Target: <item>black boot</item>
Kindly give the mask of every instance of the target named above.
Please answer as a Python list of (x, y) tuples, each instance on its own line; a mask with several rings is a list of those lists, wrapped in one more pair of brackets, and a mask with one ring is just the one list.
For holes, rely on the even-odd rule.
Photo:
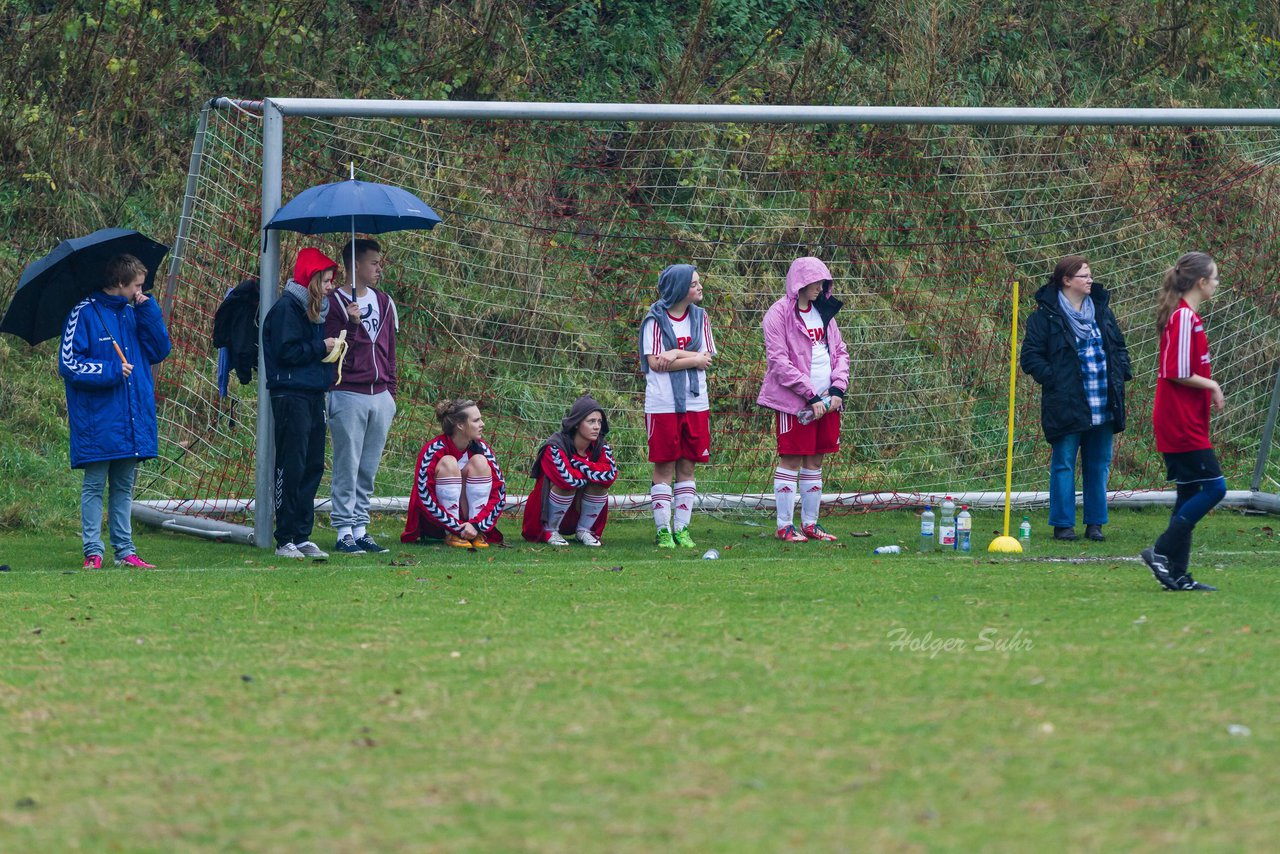
[(1073, 527), (1055, 527), (1053, 537), (1055, 540), (1068, 541), (1074, 541), (1078, 538)]
[(1100, 542), (1105, 541), (1105, 537), (1102, 532), (1102, 526), (1095, 524), (1086, 525), (1085, 537), (1090, 540)]

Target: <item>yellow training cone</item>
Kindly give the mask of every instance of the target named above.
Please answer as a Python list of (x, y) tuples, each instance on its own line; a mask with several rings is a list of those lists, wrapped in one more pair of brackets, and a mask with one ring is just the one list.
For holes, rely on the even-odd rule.
[(1013, 553), (1022, 553), (1023, 549), (1021, 543), (1016, 538), (1005, 535), (996, 538), (990, 544), (988, 548), (988, 552)]

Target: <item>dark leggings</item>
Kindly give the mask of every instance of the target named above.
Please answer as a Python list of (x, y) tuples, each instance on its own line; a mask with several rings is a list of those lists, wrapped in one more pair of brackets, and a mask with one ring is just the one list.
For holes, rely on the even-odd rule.
[(1177, 496), (1168, 527), (1155, 543), (1155, 551), (1169, 557), (1175, 576), (1188, 574), (1193, 529), (1201, 518), (1225, 497), (1226, 490), (1225, 479), (1221, 477), (1212, 480), (1177, 485)]
[(1193, 526), (1224, 498), (1226, 493), (1226, 485), (1225, 478), (1219, 477), (1212, 480), (1177, 485), (1177, 498), (1171, 515), (1180, 517)]

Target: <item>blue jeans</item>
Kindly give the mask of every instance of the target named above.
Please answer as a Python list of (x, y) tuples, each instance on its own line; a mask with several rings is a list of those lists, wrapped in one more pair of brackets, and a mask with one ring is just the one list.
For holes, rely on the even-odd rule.
[(1083, 484), (1083, 516), (1085, 525), (1105, 525), (1108, 521), (1107, 491), (1113, 448), (1113, 424), (1109, 421), (1084, 431), (1060, 436), (1051, 443), (1050, 484), (1050, 525), (1054, 527), (1073, 527), (1075, 523), (1075, 475), (1077, 454), (1080, 458)]
[(85, 464), (81, 500), (81, 515), (83, 556), (104, 555), (104, 547), (101, 537), (103, 498), (109, 480), (108, 521), (110, 539), (117, 561), (136, 553), (131, 534), (131, 507), (136, 470), (139, 460), (135, 458), (122, 459)]

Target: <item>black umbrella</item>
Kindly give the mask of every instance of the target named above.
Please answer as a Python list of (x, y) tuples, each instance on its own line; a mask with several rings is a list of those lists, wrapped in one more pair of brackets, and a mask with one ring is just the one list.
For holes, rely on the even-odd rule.
[(15, 334), (33, 345), (60, 335), (67, 316), (80, 300), (103, 287), (104, 266), (116, 255), (129, 254), (138, 258), (148, 270), (143, 290), (152, 289), (157, 269), (170, 248), (134, 230), (111, 228), (99, 230), (86, 236), (62, 241), (49, 254), (26, 266), (13, 299), (0, 324), (0, 331)]

